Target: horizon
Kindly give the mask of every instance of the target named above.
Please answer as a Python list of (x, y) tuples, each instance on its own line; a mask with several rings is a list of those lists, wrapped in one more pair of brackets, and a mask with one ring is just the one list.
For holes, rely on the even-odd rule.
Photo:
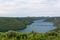
[(0, 16), (1, 17), (60, 17), (60, 16)]

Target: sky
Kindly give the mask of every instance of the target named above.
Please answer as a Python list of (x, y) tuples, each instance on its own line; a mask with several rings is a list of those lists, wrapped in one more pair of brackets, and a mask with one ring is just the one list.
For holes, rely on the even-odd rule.
[(0, 0), (0, 17), (20, 17), (33, 16), (60, 16), (60, 0)]

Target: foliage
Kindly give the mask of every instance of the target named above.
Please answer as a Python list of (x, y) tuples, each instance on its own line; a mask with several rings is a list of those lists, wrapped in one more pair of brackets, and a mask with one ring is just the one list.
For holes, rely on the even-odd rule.
[(0, 40), (60, 40), (60, 33), (53, 32), (41, 33), (32, 32), (28, 33), (23, 33), (12, 31), (7, 31), (9, 32), (1, 33), (0, 34)]
[(11, 17), (13, 18), (9, 17), (11, 18), (7, 17), (0, 17), (0, 31), (4, 31), (11, 30), (18, 30), (26, 28), (26, 25), (28, 25), (32, 23), (32, 20), (31, 19), (26, 17), (27, 18), (18, 18), (14, 17), (16, 18)]

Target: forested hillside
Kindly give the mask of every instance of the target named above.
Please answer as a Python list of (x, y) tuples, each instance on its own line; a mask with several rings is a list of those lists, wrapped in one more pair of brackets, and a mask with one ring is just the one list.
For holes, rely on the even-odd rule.
[(26, 28), (26, 25), (28, 25), (32, 23), (33, 21), (29, 18), (15, 18), (11, 17), (13, 18), (9, 17), (0, 17), (0, 31), (4, 31), (11, 30), (17, 30)]
[(44, 21), (49, 22), (53, 22), (55, 27), (57, 28), (53, 30), (57, 32), (60, 32), (60, 17), (51, 17), (46, 20)]

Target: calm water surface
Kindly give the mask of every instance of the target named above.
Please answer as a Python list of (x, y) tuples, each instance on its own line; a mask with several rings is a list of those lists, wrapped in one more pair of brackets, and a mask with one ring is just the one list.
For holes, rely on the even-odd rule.
[(29, 25), (27, 25), (27, 28), (23, 30), (16, 30), (19, 32), (29, 32), (33, 30), (33, 31), (42, 33), (43, 32), (47, 32), (56, 28), (54, 27), (52, 22), (42, 22), (45, 20), (43, 19), (39, 20), (35, 20), (34, 23), (33, 23)]

